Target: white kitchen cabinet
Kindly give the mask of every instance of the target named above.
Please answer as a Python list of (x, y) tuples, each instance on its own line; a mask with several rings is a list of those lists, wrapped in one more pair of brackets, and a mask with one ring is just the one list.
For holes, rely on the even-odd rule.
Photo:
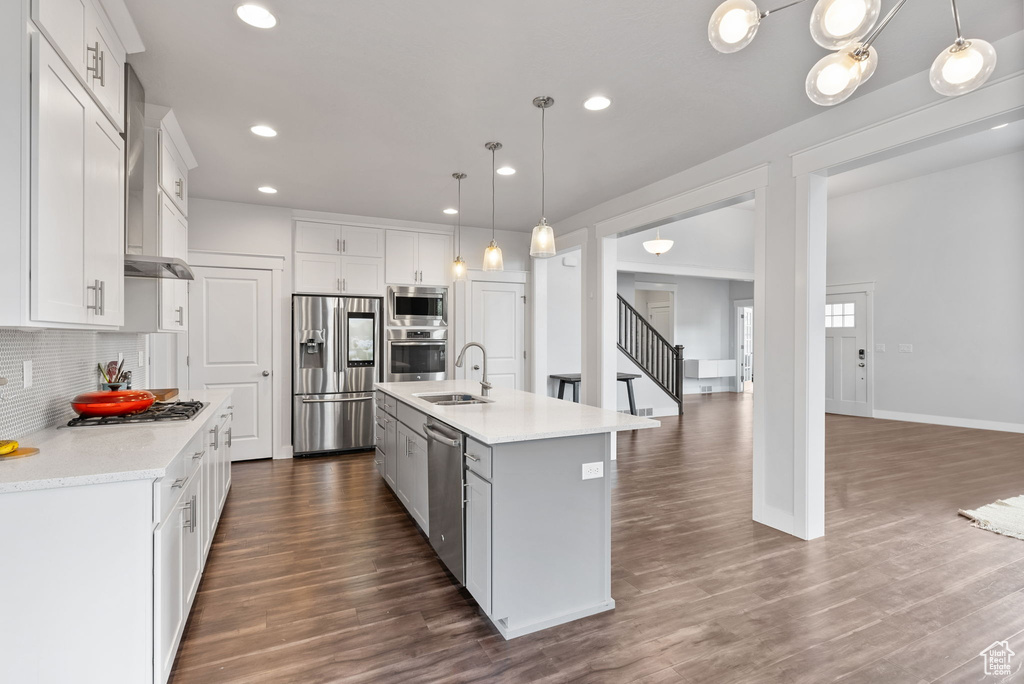
[(379, 258), (352, 256), (341, 256), (342, 294), (382, 296), (385, 288), (384, 279), (384, 267), (383, 260)]
[(295, 251), (306, 253), (338, 255), (342, 254), (341, 235), (341, 226), (336, 224), (302, 221), (296, 221), (295, 228)]
[(87, 58), (86, 51), (86, 17), (88, 12), (92, 10), (90, 0), (32, 0), (32, 18), (57, 50), (61, 53), (74, 70), (84, 79), (89, 75), (86, 69)]
[(159, 131), (160, 147), (159, 185), (165, 196), (170, 198), (181, 214), (187, 217), (187, 166), (172, 137), (164, 128)]
[(303, 293), (383, 296), (384, 288), (383, 232), (378, 229), (308, 221), (296, 221), (294, 238), (295, 292)]
[[(187, 330), (188, 312), (188, 282), (180, 280), (162, 279), (158, 281), (160, 286), (160, 315), (159, 332), (183, 332)], [(187, 259), (188, 232), (186, 219), (178, 210), (173, 198), (163, 195), (162, 200), (160, 225), (161, 245), (161, 255), (166, 256)]]
[(448, 276), (451, 259), (451, 237), (447, 235), (395, 230), (387, 230), (386, 235), (386, 249), (385, 256), (386, 268), (385, 279), (388, 284), (418, 284), (443, 286), (448, 284)]
[(160, 683), (167, 681), (176, 655), (179, 640), (188, 614), (184, 591), (182, 561), (186, 531), (184, 525), (185, 512), (179, 502), (172, 509), (168, 516), (160, 522), (154, 533), (154, 618), (155, 682)]
[(341, 233), (342, 245), (341, 254), (352, 257), (374, 257), (379, 258), (384, 257), (384, 233), (381, 229), (353, 226), (341, 226)]
[(97, 100), (116, 124), (119, 130), (123, 130), (124, 110), (124, 66), (126, 55), (122, 45), (106, 22), (101, 9), (94, 2), (87, 7), (85, 18), (86, 80)]
[(684, 376), (693, 379), (709, 379), (725, 377), (732, 377), (736, 375), (737, 365), (734, 359), (711, 360), (707, 359), (686, 359), (684, 362)]
[(472, 471), (467, 471), (465, 477), (466, 502), (465, 507), (465, 586), (487, 615), (491, 613), (492, 543), (491, 484)]
[(204, 557), (203, 550), (201, 525), (202, 515), (201, 507), (202, 503), (203, 471), (202, 467), (196, 467), (195, 471), (184, 488), (182, 504), (186, 514), (183, 520), (182, 569), (183, 593), (187, 605), (191, 606), (196, 594), (201, 576)]
[(425, 438), (415, 432), (403, 423), (399, 423), (397, 429), (398, 452), (397, 459), (396, 494), (407, 510), (424, 532), (429, 534), (427, 464), (427, 443)]
[(31, 320), (44, 324), (79, 324), (98, 328), (118, 326), (123, 322), (123, 190), (124, 176), (123, 141), (72, 73), (45, 39), (35, 36), (35, 74), (33, 137), (35, 145), (31, 237)]
[(329, 294), (340, 294), (342, 285), (341, 257), (297, 252), (295, 256), (295, 291), (300, 293)]
[(405, 443), (399, 434), (397, 421), (391, 419), (387, 426), (385, 456), (383, 477), (389, 486), (397, 493), (398, 459), (400, 451), (404, 454)]

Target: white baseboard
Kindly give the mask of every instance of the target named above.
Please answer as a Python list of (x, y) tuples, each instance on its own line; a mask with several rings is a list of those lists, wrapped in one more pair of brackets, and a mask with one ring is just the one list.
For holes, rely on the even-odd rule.
[(900, 421), (978, 429), (1000, 431), (1015, 433), (1024, 433), (1024, 424), (953, 417), (880, 410), (875, 409), (873, 418)]
[(279, 445), (275, 450), (273, 455), (273, 459), (288, 459), (293, 458), (293, 449), (292, 445)]

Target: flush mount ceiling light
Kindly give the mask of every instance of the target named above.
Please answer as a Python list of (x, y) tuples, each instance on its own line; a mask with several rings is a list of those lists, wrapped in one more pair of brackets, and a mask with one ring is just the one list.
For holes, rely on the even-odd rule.
[(278, 192), (277, 189), (271, 186), (261, 186), (257, 188), (259, 192), (267, 194), (275, 194)]
[(603, 110), (609, 107), (611, 103), (610, 99), (604, 96), (593, 96), (585, 101), (583, 104), (584, 108), (591, 111), (598, 111)]
[(542, 96), (533, 99), (533, 105), (541, 110), (541, 179), (542, 183), (541, 194), (541, 218), (539, 223), (533, 228), (530, 251), (531, 257), (550, 257), (555, 255), (553, 228), (547, 222), (545, 216), (545, 192), (546, 188), (545, 165), (545, 121), (546, 109), (554, 105), (554, 99), (547, 96)]
[(998, 130), (1006, 127), (1010, 124), (1006, 123), (1004, 123), (991, 127), (990, 131), (991, 130)]
[(451, 212), (459, 217), (456, 229), (456, 256), (452, 264), (453, 279), (457, 281), (462, 281), (466, 280), (467, 265), (460, 255), (461, 251), (461, 181), (467, 177), (466, 173), (457, 172), (452, 174), (452, 177), (458, 181), (457, 210), (445, 210), (446, 213)]
[[(816, 43), (835, 52), (819, 60), (810, 71), (805, 81), (805, 88), (809, 98), (818, 105), (831, 106), (844, 101), (873, 74), (877, 66), (878, 56), (871, 44), (907, 1), (898, 0), (882, 21), (873, 29), (881, 10), (881, 0), (817, 0), (810, 18), (810, 34)], [(995, 69), (996, 57), (994, 48), (984, 40), (962, 38), (956, 0), (951, 0), (957, 32), (957, 41), (934, 60), (929, 77), (933, 88), (942, 95), (954, 96), (973, 91), (985, 83)], [(712, 14), (708, 27), (709, 41), (716, 50), (725, 53), (737, 52), (750, 44), (757, 32), (761, 20), (771, 14), (803, 2), (798, 0), (771, 10), (759, 11), (753, 0), (725, 0)]]
[(503, 271), (503, 261), (502, 252), (495, 239), (495, 195), (496, 191), (495, 184), (495, 175), (501, 171), (495, 168), (496, 164), (495, 157), (496, 151), (502, 148), (501, 142), (487, 142), (484, 147), (492, 153), (492, 240), (485, 250), (483, 261), (483, 271)]
[(273, 137), (277, 136), (277, 131), (271, 127), (266, 125), (253, 125), (250, 129), (253, 134), (262, 137)]
[(455, 208), (447, 208), (443, 210), (443, 213), (449, 215), (455, 215), (459, 213), (459, 210)]
[(503, 167), (496, 169), (495, 173), (499, 175), (508, 176), (513, 175), (517, 172), (515, 169), (509, 166), (503, 166)]
[(277, 23), (276, 17), (268, 10), (261, 6), (253, 4), (244, 4), (236, 7), (236, 14), (242, 21), (256, 28), (265, 29), (273, 28)]
[(959, 16), (955, 0), (951, 1), (957, 37), (954, 43), (936, 57), (930, 69), (929, 78), (933, 89), (944, 96), (954, 96), (971, 92), (985, 83), (991, 75), (996, 65), (997, 58), (993, 46), (984, 40), (976, 39), (964, 39), (962, 35)]
[(660, 227), (656, 233), (656, 239), (643, 242), (643, 246), (646, 251), (655, 255), (658, 256), (670, 250), (674, 244), (674, 240), (664, 239), (660, 238)]

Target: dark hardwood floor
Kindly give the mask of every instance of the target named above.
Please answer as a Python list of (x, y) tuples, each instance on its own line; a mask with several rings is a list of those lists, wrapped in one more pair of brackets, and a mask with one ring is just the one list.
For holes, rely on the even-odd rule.
[(1024, 662), (1024, 542), (972, 528), (956, 511), (1024, 493), (1024, 435), (834, 416), (827, 419), (827, 535), (808, 543), (751, 522), (751, 394), (687, 398), (685, 418), (664, 418), (662, 428), (621, 435), (613, 479), (613, 611), (505, 642), (444, 570), (399, 503), (375, 474), (371, 455), (234, 464), (232, 489), (172, 677), (172, 684), (266, 682), (687, 682), (888, 683), (1001, 681), (984, 675), (979, 651), (1004, 638)]

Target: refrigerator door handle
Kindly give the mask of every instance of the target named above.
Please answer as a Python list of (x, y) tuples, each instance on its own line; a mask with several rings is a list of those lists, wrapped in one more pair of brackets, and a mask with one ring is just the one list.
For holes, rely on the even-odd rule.
[(373, 399), (372, 395), (367, 397), (345, 398), (319, 399), (302, 399), (302, 404), (338, 403), (365, 401), (369, 401)]

